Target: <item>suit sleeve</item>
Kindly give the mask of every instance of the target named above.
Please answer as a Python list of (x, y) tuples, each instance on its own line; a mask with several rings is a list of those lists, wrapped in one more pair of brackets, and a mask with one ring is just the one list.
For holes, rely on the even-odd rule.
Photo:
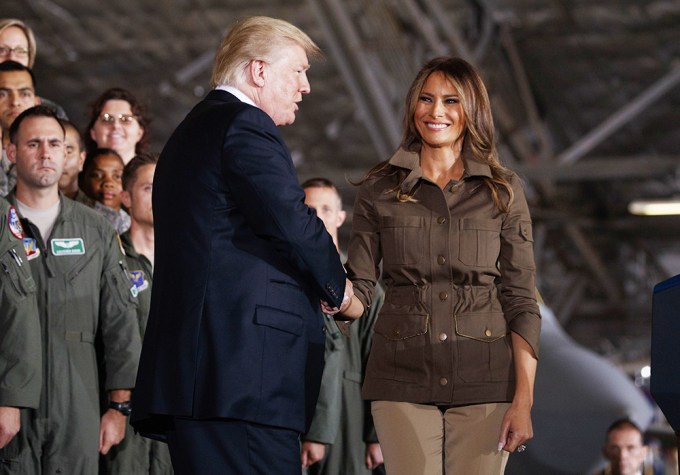
[(240, 112), (227, 130), (223, 145), (223, 173), (234, 200), (250, 225), (257, 235), (270, 241), (302, 274), (307, 276), (322, 298), (335, 306), (339, 306), (344, 295), (345, 274), (336, 249), (321, 220), (304, 203), (304, 192), (299, 185), (293, 164), (287, 149), (271, 119), (258, 109), (248, 108)]

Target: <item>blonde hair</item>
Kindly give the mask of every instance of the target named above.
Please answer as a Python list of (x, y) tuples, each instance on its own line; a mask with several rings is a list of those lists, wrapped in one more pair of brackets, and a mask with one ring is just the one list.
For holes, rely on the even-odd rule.
[(320, 49), (308, 35), (293, 25), (283, 20), (262, 16), (253, 16), (240, 21), (236, 24), (222, 41), (217, 51), (210, 86), (215, 87), (219, 85), (235, 85), (240, 82), (249, 63), (255, 59), (260, 59), (270, 61), (282, 44), (291, 42), (299, 45), (304, 49), (308, 56), (320, 56)]
[(23, 31), (27, 39), (29, 52), (28, 55), (28, 67), (32, 68), (35, 61), (37, 50), (35, 38), (32, 30), (21, 20), (10, 18), (6, 18), (4, 19), (0, 19), (0, 34), (10, 27), (17, 27)]

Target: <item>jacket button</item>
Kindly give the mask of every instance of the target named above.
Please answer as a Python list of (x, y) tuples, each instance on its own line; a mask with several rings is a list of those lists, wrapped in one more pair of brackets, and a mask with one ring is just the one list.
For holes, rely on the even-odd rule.
[(437, 223), (441, 225), (446, 223), (446, 217), (442, 216), (441, 216), (437, 218)]
[(448, 296), (448, 293), (444, 291), (443, 291), (439, 293), (439, 296), (440, 300), (444, 301), (447, 300)]
[(449, 383), (448, 382), (447, 378), (441, 377), (443, 378), (440, 378), (439, 383), (441, 386), (445, 386)]
[(448, 336), (445, 332), (441, 332), (439, 335), (439, 339), (440, 341), (444, 341), (447, 340)]
[(492, 334), (491, 330), (487, 328), (485, 331), (485, 335), (488, 337), (490, 337)]
[(395, 337), (400, 337), (400, 331), (398, 330), (394, 330), (393, 333)]
[(446, 262), (446, 258), (444, 256), (440, 255), (437, 258), (437, 263), (440, 265), (444, 265)]

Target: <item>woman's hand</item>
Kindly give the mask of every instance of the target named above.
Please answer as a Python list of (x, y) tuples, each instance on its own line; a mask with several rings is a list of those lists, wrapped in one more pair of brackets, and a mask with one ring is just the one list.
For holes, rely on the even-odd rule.
[[(332, 307), (325, 301), (321, 300), (321, 307), (323, 312), (329, 315), (335, 315), (339, 313), (351, 319), (357, 319), (363, 312), (363, 306), (354, 295), (352, 282), (347, 278), (346, 283), (344, 296), (340, 307)], [(358, 304), (362, 310), (357, 315), (355, 310), (348, 312), (351, 308), (356, 309)]]
[[(512, 403), (504, 416), (499, 437), (498, 451), (505, 450), (509, 452), (514, 452), (525, 442), (533, 437), (533, 431), (530, 413), (533, 402), (533, 392), (537, 361), (536, 355), (530, 345), (518, 333), (511, 333), (516, 385), (515, 392)], [(523, 451), (526, 447), (519, 450)]]
[(506, 412), (501, 427), (501, 432), (498, 447), (499, 451), (504, 450), (511, 452), (516, 451), (518, 447), (533, 437), (533, 431), (530, 413), (530, 407), (522, 407), (513, 403)]

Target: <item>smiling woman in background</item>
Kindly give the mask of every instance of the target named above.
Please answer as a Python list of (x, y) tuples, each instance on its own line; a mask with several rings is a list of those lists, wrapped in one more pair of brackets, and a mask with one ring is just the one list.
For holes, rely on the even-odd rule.
[(120, 88), (111, 88), (102, 93), (91, 105), (90, 119), (84, 134), (88, 153), (97, 148), (109, 148), (115, 150), (123, 159), (126, 165), (136, 154), (148, 152), (150, 118), (145, 108), (130, 91)]
[(356, 319), (371, 303), (381, 264), (387, 294), (376, 324), (363, 390), (364, 398), (372, 401), (372, 411), (387, 470), (390, 475), (502, 474), (510, 452), (524, 450), (523, 443), (532, 437), (531, 410), (540, 330), (540, 316), (534, 293), (535, 272), (530, 216), (520, 181), (515, 174), (500, 164), (494, 142), (494, 128), (488, 95), (480, 77), (468, 63), (458, 58), (436, 58), (427, 63), (415, 78), (406, 98), (402, 146), (390, 159), (374, 167), (362, 181), (355, 204), (347, 267), (356, 294), (344, 315)]

